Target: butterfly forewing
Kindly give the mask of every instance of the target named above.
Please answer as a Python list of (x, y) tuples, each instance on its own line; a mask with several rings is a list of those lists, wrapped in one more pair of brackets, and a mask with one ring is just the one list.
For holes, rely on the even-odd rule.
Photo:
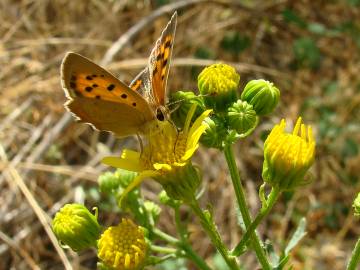
[(160, 37), (157, 41), (154, 48), (151, 53), (149, 60), (149, 73), (151, 84), (151, 91), (156, 103), (159, 107), (160, 105), (165, 106), (166, 100), (166, 88), (169, 71), (171, 56), (174, 42), (176, 26), (177, 18), (177, 13), (175, 12)]
[(127, 86), (107, 71), (86, 58), (75, 53), (68, 53), (64, 59), (61, 67), (62, 85), (68, 99), (66, 105), (70, 111), (76, 115), (81, 121), (89, 123), (101, 130), (111, 131), (120, 136), (125, 136), (141, 132), (144, 127), (144, 124), (154, 119), (154, 114), (151, 108), (145, 99), (138, 93)]
[(81, 121), (91, 124), (98, 129), (114, 132), (118, 136), (125, 136), (137, 133), (146, 133), (148, 129), (153, 125), (155, 119), (162, 121), (166, 118), (162, 112), (166, 109), (165, 105), (166, 101), (166, 87), (176, 27), (177, 13), (175, 12), (156, 43), (150, 55), (148, 66), (138, 74), (129, 87), (122, 82), (106, 70), (84, 57), (75, 53), (68, 53), (64, 58), (61, 69), (62, 85), (68, 100), (65, 105)]

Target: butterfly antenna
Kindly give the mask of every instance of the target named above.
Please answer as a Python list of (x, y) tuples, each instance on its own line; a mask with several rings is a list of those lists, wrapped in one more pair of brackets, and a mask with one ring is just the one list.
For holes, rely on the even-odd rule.
[[(168, 107), (173, 105), (177, 105), (174, 109), (170, 111), (170, 114), (177, 110), (179, 107), (181, 102), (183, 102), (187, 99), (179, 99), (181, 100), (177, 100), (172, 102), (167, 103), (166, 107), (167, 106)], [(211, 94), (200, 94), (195, 97), (194, 98), (194, 99), (200, 97), (204, 97), (211, 96)]]

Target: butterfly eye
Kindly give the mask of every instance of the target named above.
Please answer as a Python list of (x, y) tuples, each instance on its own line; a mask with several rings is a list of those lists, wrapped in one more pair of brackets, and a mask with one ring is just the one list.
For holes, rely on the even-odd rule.
[(160, 109), (162, 108), (157, 108), (156, 113), (156, 117), (159, 121), (163, 121), (165, 120), (165, 116), (162, 110)]

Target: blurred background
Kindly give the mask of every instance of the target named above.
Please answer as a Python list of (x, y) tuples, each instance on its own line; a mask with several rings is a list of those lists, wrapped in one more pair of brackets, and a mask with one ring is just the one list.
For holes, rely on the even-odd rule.
[[(360, 221), (353, 217), (351, 203), (359, 190), (360, 148), (360, 1), (356, 0), (206, 1), (187, 0), (183, 1), (158, 0), (138, 1), (104, 0), (73, 1), (57, 0), (0, 0), (0, 172), (0, 269), (63, 269), (69, 264), (75, 269), (96, 269), (96, 252), (89, 251), (78, 254), (68, 251), (62, 251), (51, 236), (49, 223), (55, 212), (66, 202), (84, 202), (88, 207), (99, 206), (101, 224), (115, 225), (121, 216), (113, 201), (97, 191), (97, 178), (100, 173), (110, 169), (100, 164), (100, 159), (111, 152), (120, 153), (121, 148), (136, 146), (136, 139), (118, 140), (106, 133), (94, 131), (86, 125), (76, 123), (63, 107), (65, 97), (60, 84), (59, 67), (66, 51), (75, 51), (105, 66), (127, 83), (145, 66), (150, 50), (173, 12), (178, 9), (178, 22), (172, 64), (168, 85), (169, 91), (186, 90), (197, 91), (196, 78), (204, 66), (220, 61), (231, 64), (241, 75), (241, 90), (249, 79), (263, 78), (274, 82), (281, 91), (281, 101), (275, 113), (262, 119), (253, 135), (235, 145), (238, 164), (248, 196), (248, 203), (253, 215), (260, 208), (257, 191), (262, 182), (263, 142), (272, 126), (285, 117), (290, 124), (300, 115), (315, 131), (317, 143), (316, 162), (312, 169), (313, 183), (293, 193), (284, 194), (269, 216), (258, 229), (262, 237), (273, 241), (276, 250), (280, 250), (294, 231), (302, 216), (307, 218), (307, 234), (290, 258), (294, 269), (343, 269), (360, 232)], [(223, 155), (217, 150), (201, 149), (194, 160), (205, 170), (203, 204), (211, 203), (220, 232), (229, 247), (235, 246), (241, 236), (236, 213), (234, 196)], [(183, 216), (190, 219), (191, 240), (195, 250), (217, 269), (225, 269), (195, 219), (183, 208)], [(159, 226), (168, 233), (175, 233), (174, 225), (170, 222), (173, 213), (163, 210)], [(145, 196), (156, 201), (159, 187), (154, 181), (150, 181), (143, 186)], [(240, 258), (244, 269), (257, 269), (255, 256), (250, 252)], [(162, 265), (155, 269), (196, 269), (193, 265), (179, 261)]]

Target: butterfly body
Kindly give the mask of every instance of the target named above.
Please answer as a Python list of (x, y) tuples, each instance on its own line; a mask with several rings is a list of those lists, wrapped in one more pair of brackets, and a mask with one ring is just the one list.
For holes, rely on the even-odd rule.
[(71, 52), (66, 54), (61, 66), (61, 74), (62, 86), (68, 99), (64, 106), (80, 121), (90, 124), (95, 128), (101, 130), (109, 131), (120, 137), (128, 136), (134, 134), (147, 134), (149, 129), (156, 127), (156, 122), (161, 121), (167, 121), (169, 113), (166, 104), (166, 87), (172, 49), (176, 26), (176, 12), (174, 14), (157, 41), (150, 55), (148, 66), (138, 74), (129, 86), (124, 83), (106, 70), (88, 59), (78, 54)]

